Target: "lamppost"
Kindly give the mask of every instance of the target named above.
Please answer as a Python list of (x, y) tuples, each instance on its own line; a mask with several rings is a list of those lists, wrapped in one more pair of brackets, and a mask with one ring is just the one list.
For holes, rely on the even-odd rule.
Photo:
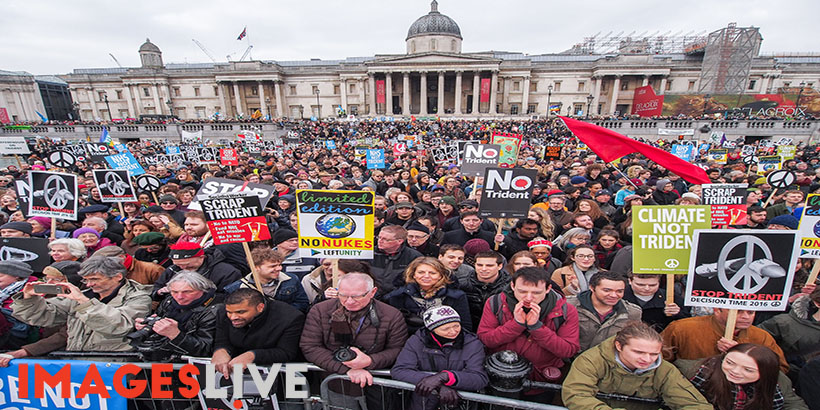
[(79, 109), (80, 105), (76, 102), (73, 102), (72, 104), (74, 120), (78, 121), (80, 120)]
[(300, 115), (300, 119), (304, 119), (304, 113), (303, 115), (304, 110), (304, 106), (302, 105), (299, 106)]
[(795, 117), (798, 113), (800, 108), (800, 100), (802, 96), (803, 91), (804, 93), (805, 82), (801, 81), (800, 86), (799, 92), (797, 97), (796, 104)]
[(319, 91), (318, 85), (317, 88), (316, 87), (315, 92), (317, 100), (317, 119), (320, 119), (321, 117), (321, 107), (319, 98), (320, 94), (320, 89)]
[(112, 121), (112, 117), (111, 114), (109, 101), (106, 92), (103, 93), (104, 96), (102, 100), (106, 105), (108, 114), (109, 116), (109, 121)]
[(587, 120), (589, 118), (590, 108), (593, 101), (595, 97), (591, 94), (586, 97), (587, 101), (587, 107), (586, 116)]
[(270, 97), (266, 97), (265, 99), (265, 103), (266, 111), (268, 118), (272, 118), (272, 116), (270, 112)]
[(710, 94), (706, 94), (704, 97), (704, 99), (702, 117), (705, 117), (707, 110), (708, 103), (711, 98), (711, 96)]
[(550, 85), (547, 87), (548, 91), (547, 111), (547, 117), (549, 118), (551, 115), (551, 94), (553, 90), (553, 85)]
[(173, 109), (173, 104), (169, 98), (166, 102), (166, 104), (168, 107), (169, 111), (169, 115), (173, 117), (174, 116)]

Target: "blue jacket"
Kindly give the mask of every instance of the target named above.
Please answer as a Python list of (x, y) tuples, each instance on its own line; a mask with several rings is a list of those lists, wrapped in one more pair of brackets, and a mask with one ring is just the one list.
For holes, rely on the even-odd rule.
[[(309, 301), (300, 281), (287, 275), (281, 271), (279, 278), (280, 282), (277, 287), (261, 287), (268, 297), (288, 304), (299, 310), (303, 313), (307, 313), (309, 306)], [(256, 288), (252, 273), (243, 278), (230, 284), (225, 287), (225, 293), (230, 294), (241, 288)]]
[(461, 290), (450, 287), (445, 287), (439, 290), (433, 298), (425, 300), (431, 306), (422, 306), (413, 298), (422, 298), (419, 287), (416, 283), (410, 283), (394, 290), (384, 297), (384, 301), (402, 312), (408, 327), (408, 333), (414, 333), (419, 329), (423, 327), (423, 321), (421, 315), (426, 309), (432, 306), (435, 299), (441, 299), (441, 305), (446, 305), (451, 307), (457, 311), (461, 319), (461, 324), (464, 329), (472, 329), (472, 324), (468, 301), (465, 293)]

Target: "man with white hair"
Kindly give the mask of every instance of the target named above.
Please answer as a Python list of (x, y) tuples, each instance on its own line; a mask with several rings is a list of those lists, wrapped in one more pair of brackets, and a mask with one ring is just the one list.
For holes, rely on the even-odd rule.
[(104, 218), (98, 217), (86, 217), (82, 223), (82, 227), (87, 227), (93, 229), (99, 233), (101, 238), (107, 238), (118, 246), (120, 245), (124, 239), (123, 235), (108, 230), (108, 224)]

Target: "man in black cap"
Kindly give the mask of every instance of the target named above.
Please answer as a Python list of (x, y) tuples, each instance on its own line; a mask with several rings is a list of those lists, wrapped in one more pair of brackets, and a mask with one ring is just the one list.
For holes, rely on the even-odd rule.
[(7, 238), (26, 238), (30, 237), (32, 232), (32, 227), (30, 223), (24, 222), (8, 222), (0, 227), (0, 237)]
[(314, 258), (300, 256), (299, 248), (298, 235), (295, 231), (288, 229), (279, 229), (273, 235), (272, 239), (274, 246), (274, 250), (279, 251), (285, 259), (282, 263), (283, 270), (289, 277), (296, 277), (300, 280), (307, 274), (311, 272), (320, 265), (319, 261)]
[(409, 247), (419, 252), (424, 256), (433, 257), (437, 257), (439, 252), (439, 246), (433, 243), (429, 228), (419, 222), (415, 221), (406, 227), (407, 233), (407, 243)]
[(386, 219), (385, 223), (391, 225), (398, 225), (406, 228), (420, 216), (411, 202), (399, 202), (394, 206), (394, 210), (392, 211), (390, 216)]
[(109, 205), (99, 204), (95, 205), (92, 205), (79, 209), (80, 219), (91, 217), (97, 217), (101, 218), (106, 222), (108, 231), (122, 237), (124, 236), (124, 226), (118, 222), (115, 217), (109, 213)]
[(240, 279), (242, 274), (236, 267), (226, 262), (221, 251), (212, 247), (205, 250), (198, 243), (184, 242), (171, 245), (170, 256), (174, 264), (165, 270), (155, 282), (152, 297), (155, 301), (161, 301), (169, 292), (167, 285), (168, 281), (177, 273), (184, 270), (194, 271), (211, 280), (217, 287), (216, 302), (221, 302), (225, 296), (224, 287)]
[[(447, 232), (457, 230), (463, 228), (460, 216), (456, 215), (447, 219), (442, 227), (442, 232)], [(468, 199), (460, 202), (458, 206), (459, 213), (473, 211), (477, 212), (479, 209), (479, 204), (476, 200)], [(496, 226), (493, 222), (486, 218), (483, 218), (481, 224), (481, 230), (496, 232)]]
[(33, 276), (33, 271), (29, 264), (20, 261), (12, 260), (0, 261), (0, 303), (4, 308), (0, 317), (0, 348), (5, 350), (18, 349), (24, 344), (28, 342), (29, 338), (36, 329), (25, 324), (12, 317), (10, 309), (7, 309), (11, 302), (11, 296), (21, 291), (27, 282), (36, 281), (36, 277)]
[(602, 189), (596, 193), (594, 198), (597, 204), (601, 210), (605, 214), (610, 218), (615, 214), (616, 208), (609, 202), (612, 198), (611, 192), (607, 189)]
[(179, 202), (174, 195), (167, 194), (163, 195), (159, 198), (160, 204), (159, 202), (160, 207), (176, 221), (179, 226), (183, 226), (185, 221), (185, 213), (177, 209)]

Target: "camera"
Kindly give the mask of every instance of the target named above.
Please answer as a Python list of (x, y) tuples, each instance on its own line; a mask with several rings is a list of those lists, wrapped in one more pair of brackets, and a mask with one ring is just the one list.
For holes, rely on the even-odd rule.
[(351, 348), (347, 346), (343, 346), (335, 350), (333, 354), (334, 360), (340, 362), (344, 362), (352, 360), (356, 358), (357, 354)]
[(130, 339), (141, 339), (148, 336), (153, 333), (153, 325), (162, 318), (155, 316), (149, 316), (144, 319), (143, 324), (145, 327), (139, 330), (129, 333), (126, 337)]

